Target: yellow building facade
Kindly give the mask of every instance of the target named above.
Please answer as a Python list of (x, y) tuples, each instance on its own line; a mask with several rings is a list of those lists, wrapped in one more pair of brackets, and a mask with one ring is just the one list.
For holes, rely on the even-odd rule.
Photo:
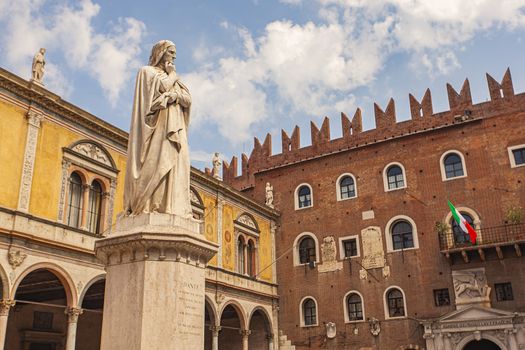
[[(1, 180), (0, 203), (0, 340), (7, 349), (37, 350), (42, 349), (99, 349), (104, 297), (104, 265), (95, 258), (94, 245), (97, 239), (111, 235), (112, 227), (121, 212), (126, 162), (127, 133), (78, 108), (37, 84), (29, 82), (0, 68), (0, 176)], [(275, 271), (275, 236), (278, 213), (265, 205), (255, 202), (216, 179), (196, 169), (191, 170), (192, 205), (195, 218), (201, 222), (201, 233), (209, 240), (220, 244), (219, 252), (210, 262), (206, 271), (205, 333), (206, 349), (277, 349), (277, 309), (278, 301)]]

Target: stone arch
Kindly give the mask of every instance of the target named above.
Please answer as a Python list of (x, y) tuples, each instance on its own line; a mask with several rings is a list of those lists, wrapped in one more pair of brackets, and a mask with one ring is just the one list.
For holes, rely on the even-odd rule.
[(253, 215), (247, 212), (242, 212), (234, 221), (234, 223), (245, 227), (250, 231), (254, 231), (257, 235), (260, 231), (257, 221)]
[(200, 207), (204, 208), (204, 203), (202, 198), (196, 189), (192, 186), (190, 186), (190, 197), (192, 204), (200, 206)]
[(244, 309), (240, 303), (235, 300), (228, 300), (223, 306), (220, 310), (220, 313), (218, 313), (218, 319), (220, 320), (222, 317), (224, 311), (228, 306), (232, 306), (235, 310), (236, 311), (240, 321), (241, 329), (242, 330), (246, 330), (248, 326), (247, 324), (247, 320), (246, 313)]
[(105, 273), (101, 273), (103, 274), (100, 274), (91, 279), (83, 288), (78, 299), (78, 305), (81, 306), (84, 300), (85, 295), (86, 293), (92, 285), (106, 278), (106, 274)]
[(5, 270), (1, 264), (0, 267), (0, 276), (1, 290), (0, 288), (1, 295), (1, 299), (7, 299), (10, 297), (9, 288), (9, 281), (8, 276)]
[(267, 350), (270, 346), (273, 341), (274, 336), (272, 326), (272, 322), (268, 312), (263, 306), (257, 306), (250, 312), (248, 324), (250, 330), (249, 343), (249, 348), (255, 350)]
[(212, 298), (207, 295), (205, 295), (205, 307), (208, 307), (210, 314), (210, 315), (212, 318), (212, 325), (217, 326), (219, 325), (219, 320), (216, 305), (213, 303)]
[(410, 344), (409, 345), (401, 346), (396, 350), (409, 350), (407, 349), (414, 350), (418, 350), (422, 349), (418, 346), (420, 345)]
[[(492, 336), (483, 332), (481, 334), (481, 338), (479, 339), (484, 339), (488, 340), (492, 342), (496, 345), (502, 350), (508, 350), (507, 346), (496, 337)], [(471, 334), (465, 337), (456, 345), (455, 350), (463, 350), (466, 346), (469, 343), (474, 340), (476, 340), (476, 338), (475, 334)]]
[(78, 297), (75, 285), (70, 275), (66, 270), (59, 266), (53, 263), (45, 262), (40, 262), (32, 265), (24, 270), (18, 277), (15, 281), (11, 290), (10, 295), (10, 299), (14, 300), (18, 288), (23, 279), (31, 273), (37, 270), (42, 269), (48, 270), (56, 276), (62, 284), (64, 288), (67, 302), (67, 306), (72, 307), (77, 307), (78, 303)]

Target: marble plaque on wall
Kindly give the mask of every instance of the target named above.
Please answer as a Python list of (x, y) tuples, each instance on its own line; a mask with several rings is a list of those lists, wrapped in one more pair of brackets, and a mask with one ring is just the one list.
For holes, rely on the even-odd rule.
[(361, 236), (363, 248), (363, 258), (361, 263), (364, 269), (383, 268), (385, 265), (385, 256), (382, 242), (382, 238), (381, 231), (380, 227), (372, 226), (366, 228), (361, 231)]
[(335, 240), (333, 236), (328, 236), (323, 239), (321, 246), (322, 263), (318, 268), (319, 273), (341, 270), (343, 266), (342, 262), (337, 261), (336, 252), (336, 245)]

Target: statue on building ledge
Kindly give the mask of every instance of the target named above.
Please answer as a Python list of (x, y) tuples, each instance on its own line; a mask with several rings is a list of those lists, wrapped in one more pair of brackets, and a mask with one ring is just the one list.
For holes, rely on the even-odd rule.
[(45, 57), (44, 57), (46, 50), (45, 48), (41, 48), (35, 55), (33, 59), (32, 66), (32, 76), (31, 81), (41, 85), (43, 85), (43, 78), (45, 70)]
[(176, 48), (174, 42), (163, 40), (153, 46), (148, 65), (140, 68), (137, 76), (128, 148), (128, 158), (124, 194), (124, 208), (126, 216), (134, 216), (144, 213), (162, 213), (175, 215), (185, 218), (192, 218), (190, 199), (190, 162), (187, 135), (190, 118), (191, 97), (188, 88), (180, 81), (175, 69), (174, 60), (176, 56)]

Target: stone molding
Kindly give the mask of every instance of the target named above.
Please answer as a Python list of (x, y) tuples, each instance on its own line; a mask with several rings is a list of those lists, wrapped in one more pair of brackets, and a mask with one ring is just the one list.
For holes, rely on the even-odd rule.
[(59, 201), (58, 214), (57, 221), (61, 223), (65, 222), (64, 221), (65, 207), (65, 201), (68, 181), (69, 169), (72, 163), (68, 160), (64, 159), (62, 161), (62, 166), (61, 183)]
[(22, 173), (19, 193), (18, 210), (26, 213), (29, 211), (29, 207), (34, 166), (39, 130), (43, 116), (43, 115), (31, 109), (27, 113), (26, 118), (27, 116), (28, 126), (26, 140)]

